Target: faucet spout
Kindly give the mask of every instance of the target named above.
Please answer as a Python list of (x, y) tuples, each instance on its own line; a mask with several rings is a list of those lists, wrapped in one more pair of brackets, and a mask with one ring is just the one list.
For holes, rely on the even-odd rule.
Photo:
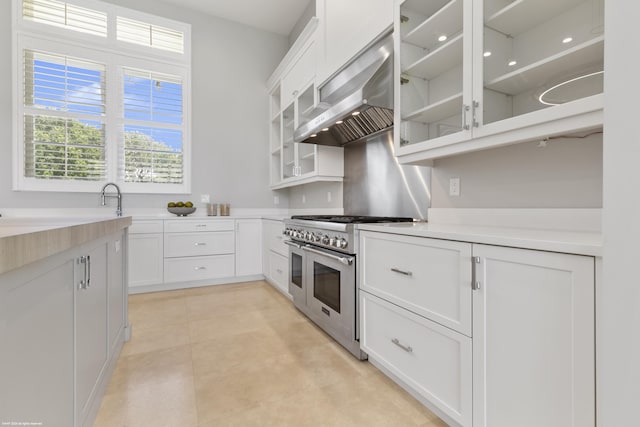
[[(111, 182), (104, 185), (101, 191), (101, 205), (104, 206), (106, 205), (106, 198), (117, 198), (117, 203), (116, 216), (122, 216), (122, 195), (119, 186), (116, 184)], [(105, 193), (105, 191), (109, 186), (113, 186), (116, 190), (116, 194), (114, 195)]]

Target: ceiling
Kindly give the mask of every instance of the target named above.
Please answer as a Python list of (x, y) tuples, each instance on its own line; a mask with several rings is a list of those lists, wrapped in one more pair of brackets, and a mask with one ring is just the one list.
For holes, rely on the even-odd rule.
[(163, 0), (175, 5), (222, 18), (281, 35), (288, 36), (298, 20), (302, 15), (311, 0), (185, 0)]

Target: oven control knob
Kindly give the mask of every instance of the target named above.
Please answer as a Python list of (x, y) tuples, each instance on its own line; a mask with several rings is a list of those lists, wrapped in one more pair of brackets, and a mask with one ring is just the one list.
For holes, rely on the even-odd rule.
[(332, 241), (331, 245), (337, 248), (340, 248), (340, 238), (339, 236), (335, 236), (335, 237), (331, 239)]
[(346, 239), (342, 238), (338, 241), (337, 242), (337, 247), (343, 249), (347, 247), (348, 243)]
[(305, 240), (310, 241), (311, 239), (312, 233), (308, 232), (305, 232), (304, 237)]
[(322, 238), (320, 235), (314, 235), (314, 237), (313, 241), (316, 242), (320, 242)]
[(328, 245), (330, 243), (330, 239), (328, 235), (326, 235), (326, 234), (322, 236), (321, 241), (324, 245)]

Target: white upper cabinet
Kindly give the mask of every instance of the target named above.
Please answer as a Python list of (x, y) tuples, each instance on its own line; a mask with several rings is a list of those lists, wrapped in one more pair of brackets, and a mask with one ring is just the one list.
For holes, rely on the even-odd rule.
[(270, 121), (270, 183), (272, 190), (319, 181), (342, 181), (344, 173), (342, 148), (318, 146), (313, 144), (295, 143), (293, 139), (295, 129), (308, 119), (311, 112), (317, 105), (316, 71), (318, 67), (318, 48), (316, 40), (318, 20), (313, 18), (271, 77), (269, 84), (271, 88), (270, 97), (271, 116)]
[(441, 0), (426, 2), (418, 0), (396, 0), (395, 15), (395, 137), (397, 153), (403, 162), (419, 162), (445, 156), (543, 137), (597, 128), (602, 125), (604, 35), (603, 0)]
[(319, 66), (316, 81), (320, 84), (341, 68), (359, 52), (380, 35), (392, 26), (393, 20), (393, 0), (316, 0), (316, 15), (320, 20), (320, 24), (318, 41), (320, 49)]

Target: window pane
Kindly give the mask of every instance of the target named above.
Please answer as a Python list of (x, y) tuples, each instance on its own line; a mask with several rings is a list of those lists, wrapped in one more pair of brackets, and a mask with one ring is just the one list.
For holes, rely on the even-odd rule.
[(55, 117), (25, 115), (24, 124), (25, 176), (42, 179), (91, 180), (103, 180), (105, 176), (105, 131), (104, 126), (101, 122)]
[(172, 76), (126, 69), (124, 83), (124, 119), (150, 121), (167, 124), (182, 124), (183, 117), (182, 104), (182, 83), (180, 79)]
[(183, 138), (182, 131), (178, 130), (140, 126), (125, 125), (124, 132), (125, 146), (124, 150), (125, 166), (125, 182), (164, 183), (179, 184), (183, 182), (183, 163), (182, 142)]
[(53, 0), (23, 0), (23, 18), (36, 22), (59, 27), (103, 37), (107, 37), (107, 17), (106, 13), (95, 10), (85, 8), (59, 1)]
[(181, 54), (184, 53), (184, 33), (179, 31), (168, 28), (150, 24), (145, 22), (128, 19), (119, 16), (117, 19), (117, 40)]
[(25, 72), (24, 87), (24, 105), (37, 108), (75, 113), (101, 116), (105, 114), (105, 65), (66, 57), (25, 50), (24, 55)]

